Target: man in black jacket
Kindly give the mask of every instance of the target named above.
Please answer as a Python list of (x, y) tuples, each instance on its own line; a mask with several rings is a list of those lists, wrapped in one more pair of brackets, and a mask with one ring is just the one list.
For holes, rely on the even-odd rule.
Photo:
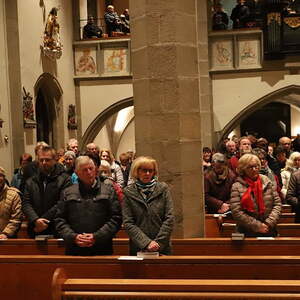
[(29, 236), (33, 238), (37, 235), (51, 235), (55, 234), (54, 218), (56, 213), (57, 205), (62, 190), (72, 184), (71, 183), (70, 176), (66, 174), (62, 166), (56, 162), (56, 154), (54, 149), (48, 146), (44, 146), (37, 152), (37, 159), (38, 167), (36, 173), (25, 182), (25, 189), (22, 201), (22, 209), (29, 222), (28, 231)]
[(113, 253), (112, 244), (112, 239), (120, 228), (122, 220), (121, 208), (116, 195), (112, 186), (107, 185), (99, 180), (94, 162), (89, 156), (81, 156), (76, 159), (75, 166), (75, 171), (78, 176), (78, 184), (74, 184), (63, 191), (61, 199), (59, 203), (55, 222), (57, 231), (61, 237), (65, 240), (66, 246), (66, 255), (110, 255)]

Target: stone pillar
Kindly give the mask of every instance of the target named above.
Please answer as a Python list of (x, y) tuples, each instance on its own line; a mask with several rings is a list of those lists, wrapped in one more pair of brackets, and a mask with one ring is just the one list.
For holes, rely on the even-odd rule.
[(4, 160), (9, 161), (13, 156), (13, 164), (12, 169), (7, 170), (8, 174), (12, 174), (13, 168), (15, 168), (19, 166), (19, 161), (20, 155), (24, 153), (24, 138), (23, 115), (23, 103), (21, 77), (20, 48), (19, 43), (19, 39), (18, 6), (17, 1), (11, 1), (5, 0), (5, 17), (4, 22), (6, 22), (5, 31), (6, 40), (7, 70), (2, 69), (3, 73), (8, 77), (9, 94), (7, 99), (2, 99), (1, 104), (8, 100), (10, 108), (7, 116), (6, 117), (6, 121), (9, 125), (11, 129), (10, 132), (7, 132), (9, 148), (9, 155), (3, 155)]
[(131, 27), (132, 39), (132, 58), (135, 122), (136, 145), (137, 155), (150, 155), (158, 160), (161, 180), (166, 182), (170, 185), (175, 207), (176, 225), (173, 236), (183, 238), (204, 236), (204, 208), (203, 185), (201, 158), (202, 154), (201, 128), (208, 120), (202, 121), (201, 107), (202, 103), (208, 104), (209, 84), (207, 61), (207, 51), (202, 44), (204, 39), (198, 40), (206, 30), (206, 41), (207, 39), (207, 29), (202, 29), (197, 19), (200, 13), (196, 9), (203, 4), (206, 8), (205, 0), (198, 1), (194, 0), (130, 0)]
[(210, 22), (210, 17), (209, 13), (211, 8), (207, 0), (196, 0), (197, 16), (197, 29), (198, 51), (198, 57), (199, 63), (198, 67), (199, 73), (200, 106), (201, 116), (201, 130), (202, 144), (204, 148), (204, 146), (211, 147), (217, 143), (217, 142), (213, 133), (214, 132), (213, 119), (213, 104), (212, 93), (211, 80), (209, 75), (208, 42), (208, 26)]

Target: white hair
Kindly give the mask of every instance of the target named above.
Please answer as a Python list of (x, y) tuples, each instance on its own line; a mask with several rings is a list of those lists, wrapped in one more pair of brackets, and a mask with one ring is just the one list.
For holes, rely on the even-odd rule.
[(75, 171), (78, 171), (82, 165), (88, 164), (91, 163), (95, 166), (95, 164), (93, 160), (88, 156), (78, 156), (80, 157), (76, 158), (75, 163)]

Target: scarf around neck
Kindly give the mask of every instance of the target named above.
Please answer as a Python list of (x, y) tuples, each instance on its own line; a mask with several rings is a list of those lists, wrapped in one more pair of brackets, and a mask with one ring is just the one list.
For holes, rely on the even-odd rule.
[(248, 185), (248, 187), (246, 191), (242, 196), (241, 201), (242, 208), (250, 212), (254, 212), (254, 204), (252, 200), (251, 194), (253, 193), (255, 201), (256, 201), (258, 207), (258, 211), (259, 215), (263, 215), (265, 211), (265, 207), (263, 199), (263, 193), (262, 184), (260, 176), (259, 175), (255, 181), (254, 181), (248, 177), (243, 178)]
[(154, 190), (155, 186), (156, 186), (157, 180), (156, 178), (153, 178), (150, 182), (146, 183), (144, 183), (139, 180), (138, 179), (135, 183), (139, 191), (143, 197), (143, 198), (146, 202), (147, 200)]

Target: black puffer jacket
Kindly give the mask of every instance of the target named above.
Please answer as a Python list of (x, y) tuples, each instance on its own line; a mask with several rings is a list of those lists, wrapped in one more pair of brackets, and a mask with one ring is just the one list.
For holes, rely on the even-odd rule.
[(44, 218), (50, 220), (49, 227), (44, 231), (38, 234), (55, 234), (54, 218), (56, 213), (57, 203), (60, 197), (62, 190), (72, 184), (69, 175), (65, 173), (63, 169), (60, 164), (55, 164), (53, 170), (50, 175), (46, 177), (38, 171), (36, 175), (33, 176), (27, 180), (25, 185), (25, 189), (22, 201), (22, 209), (29, 222), (28, 231), (29, 236), (33, 238), (36, 234), (33, 230), (35, 220), (39, 218)]
[[(113, 253), (112, 244), (112, 239), (121, 227), (122, 219), (121, 208), (119, 202), (112, 186), (103, 183), (98, 179), (96, 185), (88, 191), (81, 182), (70, 187), (64, 190), (61, 200), (59, 204), (55, 222), (58, 233), (66, 241), (66, 255), (110, 255)], [(80, 247), (75, 244), (76, 235), (83, 233), (93, 233), (96, 241), (92, 247)]]

